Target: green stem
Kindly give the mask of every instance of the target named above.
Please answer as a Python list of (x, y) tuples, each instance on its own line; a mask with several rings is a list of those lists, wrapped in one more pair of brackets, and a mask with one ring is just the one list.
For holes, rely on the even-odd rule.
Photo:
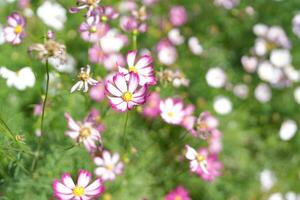
[(126, 115), (123, 131), (123, 144), (125, 150), (127, 146), (127, 139), (126, 130), (128, 121), (129, 111), (128, 112), (127, 110)]
[[(46, 73), (46, 86), (45, 97), (43, 103), (42, 111), (41, 122), (41, 127), (40, 125), (41, 132), (43, 135), (44, 129), (44, 121), (45, 109), (47, 101), (48, 96), (49, 84), (49, 73), (48, 58), (47, 58), (45, 63)], [(38, 141), (37, 152), (36, 150), (35, 156), (32, 163), (31, 170), (32, 171), (34, 171), (36, 165), (37, 159), (39, 156), (41, 145), (41, 137), (39, 137)]]
[(133, 33), (133, 50), (137, 50), (137, 39), (138, 33), (134, 32)]

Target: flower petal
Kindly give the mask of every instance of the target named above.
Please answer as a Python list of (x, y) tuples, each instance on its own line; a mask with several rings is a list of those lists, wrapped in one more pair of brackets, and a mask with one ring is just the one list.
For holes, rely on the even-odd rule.
[(128, 87), (129, 92), (133, 93), (135, 91), (139, 84), (139, 78), (137, 74), (135, 73), (130, 72), (132, 73), (130, 73), (129, 84), (128, 82), (129, 87), (129, 89)]
[(67, 194), (72, 194), (72, 190), (63, 184), (61, 183), (57, 180), (56, 179), (53, 183), (53, 188), (56, 193)]
[(133, 51), (128, 52), (128, 54), (126, 56), (126, 60), (129, 67), (132, 66), (134, 66), (135, 62), (134, 64), (137, 53), (137, 51), (135, 50)]
[(91, 179), (91, 175), (90, 172), (84, 170), (80, 170), (78, 177), (77, 184), (77, 185), (85, 188), (89, 183)]
[(127, 85), (126, 80), (124, 75), (120, 73), (117, 73), (113, 78), (113, 80), (118, 89), (123, 93), (127, 92)]

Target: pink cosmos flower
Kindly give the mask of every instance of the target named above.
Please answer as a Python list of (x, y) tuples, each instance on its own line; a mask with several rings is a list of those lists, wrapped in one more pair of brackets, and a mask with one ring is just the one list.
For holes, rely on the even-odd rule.
[(108, 30), (108, 25), (100, 22), (95, 18), (95, 17), (91, 16), (87, 18), (86, 21), (81, 24), (79, 28), (79, 32), (81, 33), (81, 37), (86, 41), (93, 42), (97, 42), (100, 38), (104, 36)]
[(127, 79), (129, 78), (129, 73), (134, 73), (138, 75), (140, 83), (138, 84), (142, 85), (146, 85), (144, 84), (151, 85), (155, 85), (156, 83), (156, 79), (154, 75), (154, 69), (153, 64), (152, 66), (153, 61), (152, 57), (147, 55), (143, 55), (141, 58), (137, 59), (137, 51), (135, 50), (128, 52), (128, 53), (126, 57), (127, 65), (128, 65), (128, 69), (127, 69), (123, 67), (119, 67), (119, 72), (123, 73), (125, 74)]
[(182, 6), (173, 6), (170, 11), (169, 13), (169, 17), (170, 21), (172, 24), (172, 25), (177, 26), (181, 26), (185, 24), (187, 20), (187, 14), (185, 8)]
[(223, 168), (223, 164), (218, 160), (218, 158), (217, 154), (212, 154), (205, 148), (200, 148), (198, 152), (206, 158), (207, 166), (207, 172), (202, 169), (203, 168), (198, 168), (197, 172), (196, 172), (202, 179), (207, 181), (211, 181), (215, 180), (215, 178), (221, 175), (221, 169)]
[(116, 175), (118, 175), (122, 174), (124, 166), (123, 162), (120, 161), (120, 157), (119, 154), (116, 153), (112, 155), (107, 151), (105, 150), (103, 153), (102, 157), (95, 157), (94, 159), (94, 163), (98, 166), (95, 170), (95, 174), (99, 177), (100, 177), (105, 181), (109, 180), (111, 181), (115, 179), (116, 177)]
[(98, 102), (102, 101), (105, 97), (105, 91), (104, 84), (99, 82), (100, 83), (98, 83), (90, 89), (89, 96), (90, 94), (91, 99), (97, 102)]
[(160, 103), (160, 107), (161, 115), (162, 119), (168, 123), (173, 124), (180, 124), (183, 120), (185, 115), (184, 106), (182, 101), (177, 99), (167, 98), (166, 100), (162, 100)]
[(160, 96), (158, 92), (152, 92), (147, 98), (146, 104), (143, 107), (143, 114), (147, 117), (154, 118), (160, 114)]
[(162, 39), (158, 44), (156, 50), (157, 48), (157, 54), (158, 58), (161, 63), (169, 66), (170, 65), (174, 64), (177, 59), (177, 51), (174, 45), (167, 39)]
[(198, 152), (193, 148), (188, 145), (186, 145), (186, 152), (185, 156), (189, 161), (190, 159), (190, 168), (191, 172), (198, 173), (200, 171), (207, 174), (209, 173), (207, 165), (206, 155), (207, 154), (203, 155), (199, 152)]
[(12, 14), (7, 17), (7, 20), (8, 26), (4, 27), (3, 33), (4, 31), (4, 37), (6, 41), (13, 44), (14, 45), (20, 44), (25, 36), (25, 26), (26, 22), (24, 18), (19, 14), (17, 12), (13, 12)]
[(206, 112), (202, 112), (198, 118), (196, 124), (196, 136), (199, 137), (204, 138), (204, 139), (208, 137), (208, 136), (212, 134), (212, 131), (216, 130), (217, 126), (218, 128), (218, 123), (219, 123), (217, 119), (211, 115), (208, 111), (204, 111)]
[(165, 196), (165, 200), (192, 200), (189, 196), (189, 194), (187, 190), (183, 187), (182, 186), (178, 186), (177, 188), (168, 193), (166, 197)]
[(102, 7), (100, 15), (101, 15), (101, 21), (103, 22), (107, 22), (109, 20), (116, 19), (119, 15), (114, 9), (112, 6), (105, 6), (107, 7)]
[(76, 186), (70, 174), (66, 173), (62, 176), (61, 181), (56, 179), (53, 183), (54, 196), (58, 199), (61, 200), (91, 200), (96, 198), (100, 196), (104, 191), (103, 181), (101, 179), (97, 179), (93, 182), (90, 185), (91, 179), (91, 173), (87, 171), (83, 170), (80, 170), (77, 181), (77, 182)]
[(80, 10), (85, 9), (87, 8), (88, 10), (87, 14), (86, 15), (86, 16), (90, 16), (92, 12), (96, 10), (99, 6), (98, 4), (99, 4), (101, 0), (76, 0), (76, 5), (78, 6), (74, 7), (71, 7), (69, 10), (70, 13), (78, 13)]
[(127, 110), (131, 110), (135, 106), (144, 104), (146, 101), (147, 90), (148, 86), (147, 85), (139, 86), (139, 78), (137, 74), (135, 73), (130, 73), (129, 76), (129, 80), (127, 81), (124, 74), (122, 73), (116, 73), (113, 77), (113, 78), (112, 82), (111, 80), (106, 81), (105, 86), (106, 94), (109, 100), (109, 102), (113, 108), (121, 112), (125, 112)]
[(195, 109), (194, 105), (190, 104), (191, 105), (186, 106), (185, 110), (184, 108), (185, 115), (181, 123), (181, 124), (186, 130), (191, 131), (193, 129), (196, 119), (196, 118), (194, 115), (193, 117), (193, 113)]
[(83, 143), (85, 147), (90, 153), (94, 153), (97, 149), (98, 143), (102, 144), (102, 139), (99, 130), (96, 129), (99, 128), (94, 126), (94, 122), (90, 121), (77, 122), (73, 120), (69, 113), (65, 113), (65, 118), (67, 119), (69, 131), (66, 131), (65, 134), (67, 135), (77, 142), (82, 143)]
[(214, 154), (218, 154), (223, 148), (221, 139), (223, 134), (219, 130), (215, 129), (214, 131), (213, 129), (211, 136), (208, 141), (209, 145), (208, 149), (209, 149), (210, 152)]
[(120, 20), (120, 26), (124, 31), (129, 32), (139, 33), (143, 33), (147, 31), (147, 24), (145, 23), (141, 23), (133, 16), (123, 16)]

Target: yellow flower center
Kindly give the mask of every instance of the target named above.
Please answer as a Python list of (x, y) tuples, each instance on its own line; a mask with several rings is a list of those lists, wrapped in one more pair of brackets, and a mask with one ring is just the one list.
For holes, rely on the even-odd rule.
[(92, 26), (90, 29), (90, 32), (95, 33), (97, 32), (97, 27), (96, 26)]
[(135, 66), (130, 66), (129, 69), (130, 73), (131, 72), (137, 73), (137, 70)]
[(133, 97), (132, 93), (130, 92), (126, 92), (122, 95), (122, 99), (127, 102), (131, 101)]
[(17, 25), (14, 30), (15, 33), (17, 34), (21, 33), (23, 29), (22, 26), (18, 25)]
[(108, 20), (107, 16), (103, 15), (101, 18), (102, 21), (105, 22)]
[(112, 171), (114, 167), (114, 165), (112, 163), (111, 165), (107, 165), (106, 168), (107, 170)]
[(166, 114), (170, 117), (173, 117), (174, 115), (174, 113), (173, 112), (169, 112)]
[(200, 122), (198, 125), (200, 129), (207, 129), (208, 127), (207, 123), (203, 122)]
[(196, 161), (197, 159), (198, 163), (200, 163), (205, 160), (204, 156), (202, 156), (202, 155), (198, 153), (196, 156)]
[(90, 128), (84, 127), (80, 129), (80, 137), (85, 139), (86, 138), (90, 136), (91, 135), (91, 131)]
[(182, 197), (178, 195), (176, 195), (174, 200), (182, 200)]
[(89, 5), (93, 5), (97, 0), (87, 0), (87, 4)]
[(77, 197), (80, 197), (84, 195), (85, 193), (85, 191), (83, 187), (77, 186), (73, 189), (73, 195)]
[(79, 79), (83, 81), (85, 81), (89, 79), (89, 74), (84, 71), (81, 71), (78, 76)]

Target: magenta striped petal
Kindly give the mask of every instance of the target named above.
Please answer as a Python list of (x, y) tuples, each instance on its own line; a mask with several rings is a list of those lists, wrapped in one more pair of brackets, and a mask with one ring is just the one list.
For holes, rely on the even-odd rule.
[(140, 69), (146, 67), (152, 63), (153, 61), (152, 57), (147, 55), (144, 56), (143, 56), (137, 61), (136, 65), (135, 65), (137, 69)]
[(122, 93), (127, 92), (127, 85), (124, 75), (120, 73), (117, 73), (113, 78), (113, 80), (118, 89), (122, 92)]
[(132, 66), (136, 65), (135, 64), (135, 60), (137, 53), (137, 51), (136, 50), (128, 52), (128, 54), (126, 56), (126, 60), (129, 67)]

